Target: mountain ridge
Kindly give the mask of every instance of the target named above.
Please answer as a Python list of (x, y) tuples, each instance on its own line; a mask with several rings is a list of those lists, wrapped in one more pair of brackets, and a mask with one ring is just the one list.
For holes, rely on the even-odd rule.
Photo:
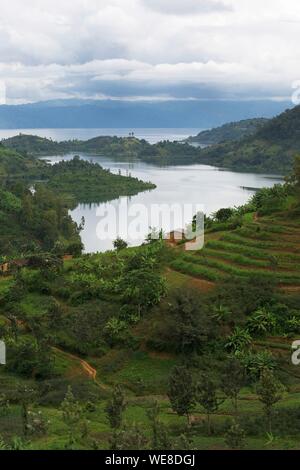
[(196, 143), (206, 145), (210, 145), (217, 144), (228, 141), (237, 141), (255, 133), (259, 129), (266, 124), (269, 120), (266, 118), (255, 118), (251, 119), (248, 119), (235, 122), (231, 122), (219, 127), (208, 130), (201, 131), (198, 135), (190, 137), (185, 142), (192, 143)]
[(81, 100), (57, 100), (53, 101), (17, 105), (0, 105), (0, 129), (61, 128), (168, 128), (188, 127), (202, 129), (220, 126), (230, 121), (237, 121), (250, 118), (273, 117), (281, 112), (289, 106), (290, 102), (260, 101), (221, 101), (213, 100), (209, 101), (183, 100), (158, 102), (110, 100), (97, 101)]

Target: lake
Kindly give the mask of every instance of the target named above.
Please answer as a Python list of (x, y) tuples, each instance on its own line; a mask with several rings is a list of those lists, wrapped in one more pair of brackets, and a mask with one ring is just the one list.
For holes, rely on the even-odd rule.
[[(81, 154), (81, 158), (98, 163), (103, 167), (110, 170), (114, 173), (129, 174), (142, 180), (154, 182), (158, 186), (155, 190), (144, 192), (132, 197), (123, 197), (109, 203), (93, 204), (80, 204), (71, 213), (72, 217), (79, 224), (83, 216), (85, 220), (85, 227), (81, 234), (86, 253), (101, 252), (112, 249), (112, 239), (99, 240), (99, 224), (103, 219), (104, 213), (108, 211), (107, 217), (108, 223), (113, 225), (115, 216), (118, 224), (127, 207), (129, 211), (141, 207), (147, 211), (140, 216), (139, 224), (141, 236), (130, 238), (129, 242), (131, 246), (136, 246), (142, 243), (149, 230), (148, 217), (153, 206), (164, 204), (170, 206), (174, 204), (195, 206), (202, 205), (205, 213), (210, 214), (223, 207), (230, 207), (242, 205), (254, 194), (256, 188), (270, 187), (279, 182), (278, 177), (274, 176), (248, 173), (241, 173), (223, 170), (210, 166), (197, 164), (186, 166), (176, 166), (160, 167), (138, 161), (134, 162), (117, 161), (107, 157)], [(73, 158), (74, 154), (45, 158), (53, 163)], [(183, 214), (183, 219), (180, 227), (174, 222), (172, 229), (181, 228), (192, 220), (190, 214)], [(168, 232), (169, 228), (168, 221), (163, 220), (160, 227)], [(120, 202), (123, 206), (121, 214), (116, 213), (120, 206)]]
[(195, 136), (203, 129), (183, 128), (119, 128), (96, 128), (94, 129), (8, 129), (10, 130), (0, 129), (0, 140), (14, 136), (19, 134), (36, 135), (41, 137), (50, 138), (56, 141), (73, 140), (73, 139), (86, 140), (99, 136), (107, 136), (128, 137), (129, 133), (134, 132), (135, 136), (140, 139), (144, 139), (150, 142), (151, 144), (156, 143), (162, 140), (168, 140), (172, 141), (185, 139), (190, 136)]

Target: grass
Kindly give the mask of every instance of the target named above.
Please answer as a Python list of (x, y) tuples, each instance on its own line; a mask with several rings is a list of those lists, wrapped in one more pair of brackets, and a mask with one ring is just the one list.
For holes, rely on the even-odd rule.
[(235, 230), (228, 230), (220, 234), (217, 238), (208, 233), (204, 250), (188, 253), (178, 249), (176, 259), (170, 263), (170, 267), (183, 275), (210, 281), (217, 282), (229, 277), (247, 277), (258, 276), (262, 278), (273, 280), (279, 285), (290, 286), (300, 286), (300, 225), (293, 223), (287, 216), (282, 218), (281, 214), (255, 219), (253, 213), (243, 215), (243, 226)]
[(209, 267), (201, 266), (192, 262), (187, 262), (182, 258), (174, 261), (170, 264), (171, 268), (177, 270), (182, 273), (192, 276), (205, 279), (212, 282), (215, 282), (222, 279), (227, 276), (218, 271)]
[[(202, 275), (209, 280), (216, 281), (223, 278), (227, 275), (242, 277), (260, 276), (262, 278), (274, 280), (279, 283), (292, 284), (300, 283), (300, 273), (294, 272), (289, 272), (269, 271), (261, 269), (249, 269), (228, 263), (203, 255), (202, 257), (193, 255), (182, 255), (181, 260), (183, 261), (178, 260), (172, 264), (172, 267), (176, 267), (176, 269), (181, 270), (181, 269), (189, 274)], [(210, 268), (219, 271), (216, 275)]]
[(41, 317), (46, 314), (47, 310), (49, 307), (49, 297), (40, 294), (34, 293), (30, 293), (25, 296), (20, 304), (21, 307), (24, 312), (28, 317), (32, 317), (41, 316)]
[(283, 252), (268, 250), (268, 251), (250, 246), (245, 245), (242, 240), (229, 242), (226, 241), (228, 237), (226, 236), (219, 240), (209, 240), (206, 245), (207, 249), (223, 250), (232, 253), (237, 253), (245, 255), (249, 257), (256, 258), (262, 260), (272, 260), (275, 256), (278, 260), (295, 262), (296, 261), (300, 261), (300, 255)]
[(280, 251), (289, 250), (293, 253), (300, 253), (300, 249), (293, 243), (287, 243), (284, 241), (276, 243), (277, 242), (272, 242), (262, 241), (258, 239), (252, 238), (248, 238), (234, 232), (232, 233), (228, 233), (223, 236), (222, 240), (230, 242), (235, 243), (243, 244), (245, 246), (267, 250), (276, 250)]
[[(259, 233), (252, 214), (244, 218), (245, 229), (218, 234), (219, 239), (209, 238), (203, 251), (186, 253), (180, 248), (173, 249), (166, 275), (169, 291), (164, 303), (171, 302), (175, 291), (181, 287), (185, 287), (198, 278), (214, 282), (233, 276), (262, 276), (284, 283), (300, 285), (300, 246), (296, 256), (298, 227), (291, 227), (284, 232), (284, 221), (278, 221), (271, 226), (267, 218), (258, 220), (262, 227)], [(146, 412), (154, 401), (158, 401), (160, 408), (160, 419), (167, 427), (172, 439), (186, 431), (186, 417), (179, 417), (171, 410), (167, 395), (167, 382), (170, 371), (175, 364), (180, 362), (180, 358), (170, 354), (151, 351), (148, 340), (152, 338), (157, 326), (166, 320), (162, 315), (163, 310), (154, 309), (150, 315), (145, 317), (134, 329), (134, 334), (140, 341), (139, 351), (117, 349), (105, 350), (101, 357), (89, 357), (85, 360), (96, 368), (98, 384), (104, 384), (105, 389), (96, 405), (96, 412), (88, 413), (89, 441), (78, 439), (77, 449), (88, 448), (94, 439), (106, 450), (109, 446), (110, 430), (105, 413), (106, 398), (110, 395), (113, 384), (121, 383), (124, 387), (128, 404), (125, 414), (126, 423), (140, 425), (146, 435), (150, 437), (149, 420)], [(211, 437), (207, 436), (204, 410), (198, 405), (193, 412), (202, 422), (194, 426), (191, 431), (192, 447), (201, 450), (227, 448), (224, 438), (225, 423), (231, 423), (234, 417), (232, 403), (227, 399), (212, 418), (214, 433)], [(276, 408), (291, 410), (298, 407), (300, 398), (299, 379), (290, 362), (290, 347), (288, 341), (275, 338), (268, 338), (264, 341), (257, 341), (254, 346), (258, 350), (269, 350), (277, 358), (281, 368), (288, 378), (289, 391)], [(50, 422), (47, 436), (33, 437), (27, 448), (34, 449), (64, 449), (67, 441), (67, 429), (63, 421), (60, 407), (38, 406)], [(288, 437), (277, 437), (269, 443), (264, 429), (259, 429), (257, 437), (247, 436), (246, 449), (299, 449), (299, 441), (292, 428)], [(68, 380), (75, 377), (84, 381), (89, 379), (82, 372), (80, 360), (55, 351), (55, 371), (58, 376)], [(238, 403), (240, 415), (245, 419), (250, 419), (254, 415), (261, 416), (263, 410), (253, 387), (243, 389)], [(29, 293), (23, 300), (21, 306), (27, 315), (36, 317), (44, 314), (47, 309), (48, 297)], [(0, 415), (0, 431), (5, 430), (6, 436), (12, 437), (19, 425), (19, 409), (13, 404), (10, 416), (2, 420)], [(12, 390), (25, 381), (0, 369), (0, 387), (1, 391)], [(4, 292), (11, 281), (3, 277), (0, 281), (0, 292)], [(66, 272), (74, 265), (74, 260), (65, 263)], [(282, 244), (272, 239), (276, 234), (280, 236)], [(267, 239), (255, 237), (258, 233)], [(286, 239), (290, 236), (294, 237), (294, 241)], [(91, 304), (87, 304), (87, 308), (91, 308)]]
[(110, 355), (106, 358), (105, 357), (101, 360), (97, 361), (99, 377), (109, 384), (121, 383), (131, 391), (144, 394), (145, 392), (160, 393), (166, 390), (166, 379), (169, 375), (172, 368), (175, 364), (175, 359), (158, 354), (152, 356), (149, 352), (138, 351), (129, 353), (123, 351), (118, 354)]
[[(171, 409), (167, 397), (159, 395), (149, 395), (144, 397), (134, 398), (129, 398), (124, 417), (125, 422), (129, 425), (137, 424), (150, 440), (151, 436), (147, 411), (154, 401), (158, 402), (160, 409), (160, 420), (168, 429), (171, 437), (186, 432), (186, 418), (177, 416)], [(233, 411), (231, 402), (227, 399), (216, 414), (212, 416), (212, 425), (214, 432), (212, 436), (207, 436), (206, 423), (206, 417), (203, 409), (198, 405), (192, 414), (201, 418), (200, 423), (193, 426), (191, 430), (192, 447), (201, 450), (217, 450), (228, 449), (225, 440), (221, 433), (225, 427), (233, 421)], [(67, 441), (66, 435), (67, 429), (62, 419), (61, 411), (46, 407), (41, 409), (45, 417), (50, 421), (48, 435), (34, 440), (30, 445), (30, 449), (38, 450), (43, 449), (64, 449)], [(269, 440), (265, 431), (261, 429), (258, 436), (247, 436), (245, 448), (253, 450), (258, 449), (299, 449), (299, 439), (294, 435), (292, 429), (290, 436), (283, 437), (275, 436), (273, 441)], [(105, 414), (105, 401), (96, 406), (95, 412), (88, 414), (88, 426), (90, 439), (101, 440), (101, 449), (108, 449), (111, 432)], [(240, 415), (251, 417), (254, 412), (262, 416), (262, 406), (255, 396), (243, 391), (238, 402), (239, 411)], [(299, 394), (292, 394), (275, 407), (278, 409), (287, 408), (297, 408), (299, 401)], [(86, 444), (79, 437), (77, 448), (86, 448)]]

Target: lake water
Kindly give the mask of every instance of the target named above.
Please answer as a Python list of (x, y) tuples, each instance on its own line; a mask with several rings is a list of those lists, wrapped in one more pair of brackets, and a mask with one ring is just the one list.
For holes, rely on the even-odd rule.
[[(138, 161), (134, 162), (117, 161), (110, 158), (81, 154), (81, 158), (99, 163), (102, 167), (109, 169), (114, 173), (129, 174), (142, 180), (154, 182), (158, 186), (155, 190), (144, 192), (132, 197), (123, 197), (109, 203), (87, 205), (81, 204), (71, 212), (73, 219), (78, 223), (85, 217), (85, 226), (81, 236), (87, 253), (96, 252), (101, 252), (112, 249), (112, 240), (99, 240), (99, 225), (103, 220), (104, 212), (108, 210), (107, 219), (110, 225), (114, 225), (114, 218), (117, 217), (117, 224), (125, 217), (126, 205), (129, 211), (136, 210), (140, 207), (145, 209), (138, 222), (142, 234), (138, 239), (134, 236), (128, 240), (131, 247), (141, 244), (149, 231), (149, 225), (158, 227), (151, 223), (151, 209), (163, 204), (170, 206), (174, 204), (189, 205), (195, 209), (198, 205), (202, 205), (205, 213), (210, 214), (223, 207), (230, 207), (242, 205), (252, 196), (257, 188), (272, 186), (279, 181), (277, 177), (248, 173), (243, 173), (221, 170), (210, 166), (197, 164), (188, 166), (176, 166), (160, 167)], [(181, 228), (191, 221), (191, 215), (187, 212), (184, 216), (180, 227), (174, 220), (171, 229)], [(63, 159), (71, 159), (75, 155), (71, 154), (63, 157), (45, 157), (53, 163), (56, 163)], [(162, 220), (161, 227), (167, 232), (170, 228), (167, 220)], [(122, 204), (122, 213), (118, 214), (120, 203)]]
[(168, 140), (172, 141), (185, 139), (190, 136), (195, 136), (203, 129), (183, 128), (145, 128), (96, 128), (94, 129), (10, 129), (8, 130), (0, 129), (0, 140), (6, 138), (12, 137), (21, 133), (29, 135), (37, 135), (41, 137), (50, 138), (56, 141), (73, 140), (73, 139), (86, 140), (99, 136), (110, 136), (127, 137), (132, 131), (137, 138), (146, 140), (153, 144), (163, 140)]

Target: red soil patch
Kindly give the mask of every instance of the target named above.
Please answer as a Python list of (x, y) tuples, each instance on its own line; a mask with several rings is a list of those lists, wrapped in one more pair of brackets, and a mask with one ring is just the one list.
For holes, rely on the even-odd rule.
[(203, 292), (206, 292), (210, 291), (215, 288), (215, 284), (214, 283), (203, 279), (195, 278), (191, 278), (191, 280), (188, 284), (189, 286), (198, 288), (200, 290)]

